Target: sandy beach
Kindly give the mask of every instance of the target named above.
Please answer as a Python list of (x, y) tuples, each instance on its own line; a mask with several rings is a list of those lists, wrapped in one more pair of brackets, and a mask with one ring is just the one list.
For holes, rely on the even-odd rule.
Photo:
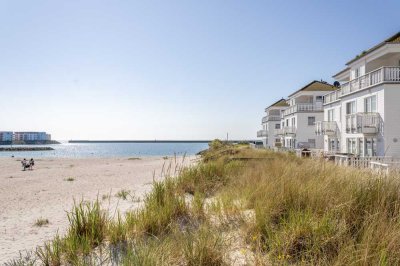
[[(183, 161), (180, 156), (176, 160), (159, 157), (144, 157), (140, 158), (78, 159), (37, 159), (34, 171), (22, 171), (19, 158), (0, 158), (0, 262), (5, 262), (16, 257), (21, 250), (30, 250), (50, 239), (58, 232), (63, 235), (67, 227), (68, 221), (66, 212), (71, 210), (74, 200), (95, 200), (98, 196), (104, 208), (109, 208), (111, 216), (118, 209), (121, 213), (139, 206), (145, 193), (151, 189), (153, 177), (160, 180), (164, 169), (171, 165), (172, 173), (176, 163), (181, 166)], [(121, 189), (130, 190), (131, 196), (126, 201), (115, 195)], [(35, 221), (40, 218), (48, 219), (50, 224), (40, 227), (35, 225)], [(195, 156), (186, 157), (183, 164), (193, 163)], [(111, 195), (108, 199), (105, 195)]]

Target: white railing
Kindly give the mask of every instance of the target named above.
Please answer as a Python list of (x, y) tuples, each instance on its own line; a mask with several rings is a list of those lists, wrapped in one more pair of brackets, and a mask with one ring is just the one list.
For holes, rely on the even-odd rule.
[(324, 104), (335, 102), (335, 101), (340, 100), (341, 91), (340, 89), (329, 93), (324, 96)]
[(362, 157), (358, 157), (351, 155), (342, 155), (336, 154), (335, 157), (335, 164), (343, 166), (349, 166), (357, 168), (370, 168), (371, 166), (370, 167), (371, 162), (389, 163), (393, 163), (400, 162), (399, 158), (386, 157), (380, 156)]
[(260, 130), (258, 131), (257, 132), (257, 137), (266, 137), (267, 135), (267, 134), (266, 130)]
[(380, 124), (381, 121), (379, 113), (356, 113), (354, 114), (346, 115), (346, 133), (355, 133), (372, 134), (376, 134), (379, 132)]
[(334, 121), (317, 121), (315, 127), (315, 131), (316, 135), (328, 135), (333, 136), (337, 134), (337, 123)]
[(330, 103), (345, 95), (364, 89), (383, 83), (400, 83), (400, 67), (396, 66), (397, 67), (389, 66), (384, 66), (359, 77), (341, 85), (341, 89), (337, 94), (333, 96), (334, 92), (325, 95), (324, 100), (324, 104)]
[(279, 115), (267, 115), (262, 118), (262, 123), (265, 123), (269, 121), (279, 121), (281, 120), (281, 116)]
[(383, 162), (373, 161), (371, 163), (370, 161), (370, 166), (371, 170), (377, 173), (382, 174), (386, 174), (395, 173), (393, 172), (399, 173), (400, 171), (400, 161)]
[(289, 107), (283, 111), (283, 115), (286, 116), (296, 112), (307, 112), (320, 111), (324, 110), (323, 109), (322, 103), (321, 105), (318, 105), (314, 103), (298, 103), (294, 105)]

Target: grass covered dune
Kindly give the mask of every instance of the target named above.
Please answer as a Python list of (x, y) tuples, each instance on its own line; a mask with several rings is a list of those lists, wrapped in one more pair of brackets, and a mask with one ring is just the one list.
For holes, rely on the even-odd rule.
[(302, 265), (400, 265), (400, 184), (396, 176), (377, 176), (367, 171), (338, 167), (329, 162), (298, 158), (293, 155), (250, 149), (245, 145), (229, 146), (215, 141), (198, 164), (181, 170), (177, 177), (154, 183), (152, 191), (145, 196), (143, 208), (124, 214), (110, 214), (102, 210), (100, 202), (88, 203), (78, 203), (68, 215), (70, 225), (67, 233), (37, 248), (33, 254), (9, 262), (9, 265), (42, 265), (96, 265), (104, 262), (122, 265), (264, 265), (279, 264)]

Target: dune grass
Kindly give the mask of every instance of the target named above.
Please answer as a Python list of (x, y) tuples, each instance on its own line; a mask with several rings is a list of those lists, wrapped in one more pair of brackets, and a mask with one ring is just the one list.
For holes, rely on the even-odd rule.
[(94, 203), (77, 203), (69, 215), (70, 228), (65, 236), (57, 238), (37, 249), (37, 257), (46, 265), (58, 265), (63, 262), (78, 264), (100, 247), (118, 247), (116, 259), (122, 265), (229, 265), (240, 259), (251, 265), (279, 264), (284, 265), (400, 265), (400, 183), (397, 176), (378, 176), (368, 171), (338, 167), (329, 162), (298, 158), (293, 155), (261, 150), (253, 150), (244, 145), (234, 146), (214, 142), (208, 151), (202, 153), (202, 161), (196, 165), (180, 170), (176, 177), (169, 177), (159, 182), (154, 182), (153, 189), (144, 198), (143, 206), (135, 211), (110, 217), (102, 210), (98, 201)]
[(124, 200), (127, 200), (128, 196), (130, 196), (130, 190), (122, 189), (118, 191), (115, 196)]
[(40, 218), (36, 220), (34, 224), (35, 226), (40, 227), (44, 226), (49, 224), (49, 220), (46, 218)]

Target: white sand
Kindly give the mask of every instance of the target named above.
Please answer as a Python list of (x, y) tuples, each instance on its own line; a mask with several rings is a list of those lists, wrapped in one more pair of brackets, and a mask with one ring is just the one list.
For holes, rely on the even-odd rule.
[[(45, 241), (50, 239), (58, 232), (63, 235), (67, 227), (68, 221), (66, 212), (71, 210), (74, 198), (78, 201), (82, 199), (87, 200), (95, 200), (98, 196), (102, 202), (102, 206), (109, 209), (111, 214), (117, 209), (122, 212), (137, 207), (139, 203), (133, 200), (122, 200), (114, 195), (121, 189), (130, 190), (135, 197), (142, 199), (144, 194), (151, 189), (151, 184), (154, 176), (159, 180), (164, 165), (172, 165), (172, 173), (175, 166), (175, 160), (165, 160), (159, 157), (148, 157), (137, 160), (130, 160), (126, 158), (98, 159), (37, 159), (34, 171), (22, 171), (20, 161), (16, 158), (0, 158), (0, 263), (17, 257), (20, 250), (31, 250)], [(47, 218), (51, 224), (41, 227), (33, 225), (38, 218)], [(185, 158), (185, 165), (193, 162), (194, 157)], [(111, 199), (102, 200), (102, 196), (110, 193)], [(177, 163), (182, 166), (182, 158), (177, 158)], [(70, 177), (75, 178), (74, 182), (65, 180)]]

